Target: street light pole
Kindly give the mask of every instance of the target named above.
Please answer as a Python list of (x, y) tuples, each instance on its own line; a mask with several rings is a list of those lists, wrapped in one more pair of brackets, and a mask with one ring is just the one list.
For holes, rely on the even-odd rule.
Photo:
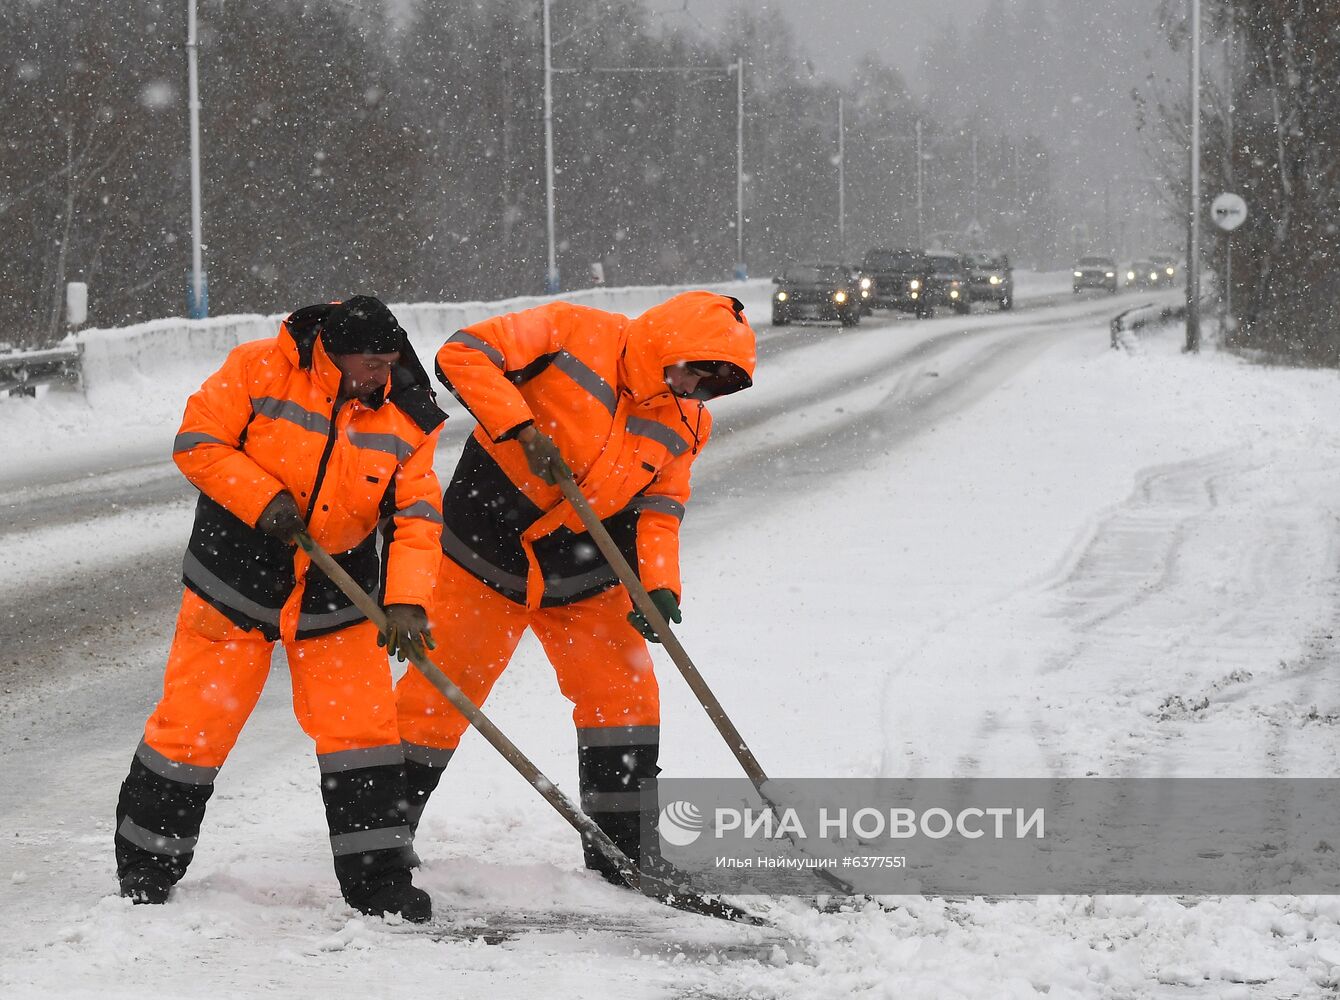
[(187, 41), (189, 126), (190, 130), (190, 168), (192, 231), (192, 265), (191, 292), (187, 315), (193, 319), (205, 318), (208, 314), (205, 279), (203, 267), (200, 146), (197, 19), (196, 0), (188, 0), (188, 37)]
[(846, 260), (845, 248), (846, 244), (845, 227), (845, 128), (844, 97), (839, 93), (838, 100), (838, 226), (839, 260)]
[(925, 246), (924, 231), (923, 204), (924, 176), (924, 167), (922, 143), (922, 122), (919, 117), (916, 122), (916, 195), (918, 248), (923, 250)]
[[(1224, 175), (1228, 191), (1234, 188), (1233, 154), (1234, 141), (1233, 132), (1233, 73), (1235, 18), (1235, 8), (1230, 4), (1228, 10), (1228, 22), (1225, 43), (1225, 158)], [(1232, 311), (1232, 232), (1225, 232), (1225, 257), (1223, 290), (1224, 312), (1222, 325), (1225, 332), (1231, 331), (1234, 322)]]
[(1190, 97), (1190, 172), (1188, 226), (1188, 262), (1186, 292), (1186, 330), (1185, 351), (1196, 352), (1200, 346), (1199, 286), (1200, 282), (1200, 39), (1201, 32), (1200, 0), (1189, 0), (1191, 8)]
[(980, 226), (979, 176), (978, 161), (978, 137), (974, 131), (971, 136), (972, 195), (972, 222)]
[(740, 281), (747, 280), (748, 272), (744, 251), (744, 88), (743, 75), (744, 61), (741, 55), (735, 62), (734, 71), (737, 79), (736, 108), (737, 112), (736, 135), (736, 199), (737, 261), (735, 271), (735, 278)]
[(553, 104), (552, 77), (551, 0), (543, 0), (544, 96), (544, 116), (546, 176), (547, 265), (545, 283), (545, 293), (554, 295), (559, 289), (559, 274), (556, 261), (555, 228), (554, 167), (553, 126), (552, 120)]

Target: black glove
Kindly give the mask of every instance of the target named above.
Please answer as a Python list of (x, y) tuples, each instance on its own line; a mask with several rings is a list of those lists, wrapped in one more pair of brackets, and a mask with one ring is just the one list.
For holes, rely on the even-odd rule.
[[(675, 594), (671, 590), (663, 588), (650, 591), (649, 596), (656, 608), (667, 621), (677, 624), (683, 620)], [(660, 642), (651, 625), (640, 611), (635, 608), (627, 617), (628, 622), (646, 639), (653, 642)]]
[(388, 656), (395, 655), (398, 661), (404, 662), (413, 647), (421, 643), (429, 649), (436, 649), (436, 644), (429, 630), (427, 615), (421, 606), (409, 604), (393, 604), (385, 606), (386, 630), (378, 636), (378, 645), (386, 647)]
[(566, 464), (555, 442), (532, 425), (528, 425), (517, 434), (517, 440), (521, 444), (531, 472), (550, 485), (556, 484), (561, 470), (566, 469)]
[(306, 530), (306, 525), (292, 495), (286, 491), (281, 491), (268, 504), (256, 522), (257, 529), (284, 542), (293, 542), (295, 534)]

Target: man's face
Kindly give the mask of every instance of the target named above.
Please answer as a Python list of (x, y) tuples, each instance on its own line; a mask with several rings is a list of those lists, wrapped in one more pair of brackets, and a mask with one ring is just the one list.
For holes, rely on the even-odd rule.
[(673, 394), (682, 398), (695, 398), (702, 399), (711, 398), (711, 394), (704, 394), (700, 391), (702, 380), (716, 376), (718, 367), (715, 362), (682, 362), (663, 368), (665, 381)]
[(399, 359), (399, 352), (383, 354), (344, 354), (332, 356), (332, 361), (342, 374), (340, 395), (346, 398), (358, 398), (369, 394), (384, 386), (390, 376), (391, 369)]

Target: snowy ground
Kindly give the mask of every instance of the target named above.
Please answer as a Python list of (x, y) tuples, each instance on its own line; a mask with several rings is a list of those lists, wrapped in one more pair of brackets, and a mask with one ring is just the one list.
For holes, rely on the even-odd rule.
[[(1053, 288), (1015, 313), (764, 331), (757, 387), (718, 405), (719, 434), (700, 463), (685, 533), (684, 643), (773, 776), (1329, 776), (1335, 772), (1340, 698), (1331, 679), (1340, 560), (1340, 401), (1334, 373), (1264, 370), (1219, 355), (1182, 356), (1175, 332), (1146, 338), (1138, 355), (1109, 351), (1106, 318), (1132, 301), (1056, 295)], [(193, 869), (165, 909), (134, 908), (112, 895), (111, 816), (116, 790), (157, 690), (176, 592), (172, 580), (190, 522), (188, 494), (163, 462), (106, 476), (25, 486), (10, 464), (0, 487), (0, 674), (4, 679), (0, 812), (11, 848), (0, 854), (0, 993), (8, 997), (429, 996), (462, 997), (1139, 997), (1332, 996), (1340, 979), (1340, 902), (1330, 898), (1049, 897), (1006, 901), (906, 899), (899, 911), (819, 915), (782, 901), (773, 910), (775, 929), (745, 929), (664, 911), (583, 874), (576, 838), (478, 737), (469, 736), (424, 819), (419, 847), (439, 915), (468, 924), (502, 913), (536, 915), (545, 925), (500, 944), (444, 940), (349, 912), (334, 890), (311, 751), (291, 716), (282, 662), (218, 785)], [(575, 785), (571, 727), (546, 662), (528, 641), (489, 702), (490, 713), (560, 785)], [(50, 460), (95, 422), (115, 428), (119, 410), (56, 400), (42, 418), (44, 399), (0, 401), (0, 448), (21, 465), (39, 448)], [(734, 762), (668, 662), (663, 663), (665, 776), (736, 776)], [(128, 422), (130, 439), (174, 431)]]

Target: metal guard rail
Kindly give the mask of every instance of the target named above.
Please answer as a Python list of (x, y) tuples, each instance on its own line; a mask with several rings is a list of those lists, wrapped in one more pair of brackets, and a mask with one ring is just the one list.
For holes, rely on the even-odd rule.
[(1159, 307), (1151, 302), (1122, 311), (1110, 321), (1111, 349), (1120, 348), (1120, 335), (1125, 332), (1133, 332), (1152, 325), (1162, 325), (1175, 320), (1184, 318), (1186, 313), (1186, 304)]
[(70, 345), (33, 351), (0, 354), (0, 391), (8, 391), (10, 395), (35, 395), (37, 385), (61, 381), (77, 385), (80, 378), (80, 353), (77, 346)]

